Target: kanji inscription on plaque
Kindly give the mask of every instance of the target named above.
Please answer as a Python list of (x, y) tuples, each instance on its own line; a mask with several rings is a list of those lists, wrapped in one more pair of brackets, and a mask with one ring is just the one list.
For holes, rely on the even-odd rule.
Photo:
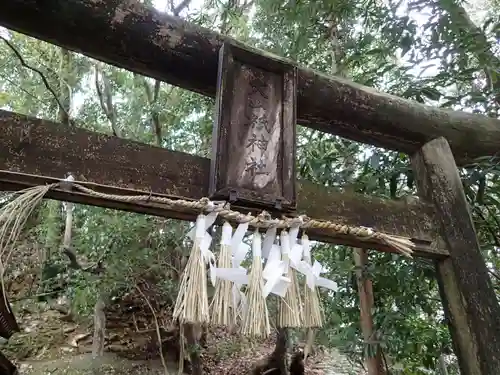
[(296, 69), (275, 59), (226, 43), (221, 49), (220, 53), (216, 105), (216, 117), (214, 125), (210, 191), (212, 197), (286, 210), (294, 209), (296, 204), (295, 174), (296, 124)]

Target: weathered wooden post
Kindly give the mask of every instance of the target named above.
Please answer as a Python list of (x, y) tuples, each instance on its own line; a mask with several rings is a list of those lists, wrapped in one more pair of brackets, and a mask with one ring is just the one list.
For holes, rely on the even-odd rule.
[(273, 59), (226, 42), (220, 50), (216, 106), (216, 116), (214, 124), (210, 187), (211, 198), (228, 200), (251, 206), (259, 206), (282, 211), (294, 210), (296, 206), (295, 156), (296, 144), (296, 69)]
[(445, 312), (452, 337), (455, 351), (463, 375), (500, 375), (500, 309), (477, 238), (473, 222), (455, 161), (447, 141), (443, 137), (427, 142), (412, 158), (413, 166), (420, 195), (434, 205), (439, 225), (450, 254), (448, 258), (437, 262), (436, 270)]

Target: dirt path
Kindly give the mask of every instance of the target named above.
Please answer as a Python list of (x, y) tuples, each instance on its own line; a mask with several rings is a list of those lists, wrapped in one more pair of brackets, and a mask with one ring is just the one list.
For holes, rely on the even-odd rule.
[[(54, 360), (24, 361), (19, 364), (19, 375), (109, 375), (156, 375), (165, 374), (164, 370), (159, 361), (132, 361), (121, 358), (111, 353), (107, 353), (94, 362), (90, 353)], [(177, 368), (168, 369), (170, 374), (177, 374)]]

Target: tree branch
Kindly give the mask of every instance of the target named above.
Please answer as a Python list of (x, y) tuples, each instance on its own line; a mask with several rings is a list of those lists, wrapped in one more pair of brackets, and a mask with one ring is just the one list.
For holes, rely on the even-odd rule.
[[(18, 87), (18, 89), (25, 93), (25, 94), (38, 101), (42, 101), (40, 98), (31, 93), (25, 89), (21, 87)], [(2, 74), (3, 75), (0, 75), (1, 78), (9, 83), (14, 86), (17, 86), (18, 84), (14, 82), (14, 81)]]
[(497, 235), (495, 230), (491, 226), (486, 217), (481, 211), (481, 208), (477, 206), (473, 206), (473, 209), (479, 216), (484, 223), (488, 232), (489, 232), (495, 244), (495, 246), (500, 247), (500, 240)]
[(71, 125), (70, 117), (67, 111), (59, 99), (57, 94), (55, 92), (51, 87), (43, 72), (36, 68), (26, 63), (24, 59), (21, 54), (11, 42), (1, 35), (0, 37), (16, 56), (23, 67), (25, 67), (34, 72), (38, 74), (41, 78), (45, 86), (50, 92), (56, 101), (61, 112), (63, 112), (68, 121), (67, 125)]
[(483, 32), (472, 20), (465, 9), (459, 4), (455, 0), (451, 1), (439, 0), (439, 6), (448, 13), (457, 29), (463, 31), (465, 36), (475, 35), (474, 42), (480, 44), (481, 48), (467, 48), (468, 52), (472, 53), (476, 57), (485, 73), (489, 87), (486, 89), (493, 90), (500, 89), (500, 80), (496, 73), (500, 70), (500, 58), (493, 53), (491, 44), (488, 41), (486, 36)]
[(57, 75), (59, 79), (59, 91), (62, 103), (66, 112), (60, 109), (59, 110), (58, 118), (61, 123), (69, 123), (70, 119), (69, 119), (67, 111), (69, 112), (71, 108), (72, 98), (72, 90), (70, 86), (67, 82), (68, 75), (71, 68), (71, 56), (70, 51), (64, 48), (61, 48), (61, 55), (58, 73)]
[(494, 271), (489, 269), (488, 272), (496, 279), (498, 280), (496, 281), (500, 281), (500, 275), (495, 272)]
[(163, 366), (165, 375), (169, 375), (169, 373), (164, 355), (163, 356), (162, 341), (160, 328), (156, 314), (153, 307), (148, 299), (141, 289), (137, 284), (136, 288), (145, 302), (148, 306), (153, 316), (158, 343), (160, 356), (162, 365)]
[(156, 79), (154, 87), (154, 93), (151, 92), (151, 88), (145, 77), (142, 77), (144, 87), (149, 106), (151, 107), (151, 118), (156, 138), (156, 142), (158, 146), (162, 147), (162, 131), (158, 112), (154, 107), (157, 101), (159, 95), (159, 91), (161, 86), (161, 81)]
[[(97, 63), (95, 66), (95, 83), (96, 89), (99, 99), (100, 105), (107, 118), (110, 123), (112, 130), (113, 135), (118, 137), (116, 122), (116, 117), (112, 100), (111, 89), (107, 78), (101, 71)], [(99, 74), (101, 74), (103, 79), (104, 93), (102, 91), (100, 85), (99, 78)], [(106, 98), (103, 98), (105, 94)]]
[(160, 88), (161, 86), (161, 81), (156, 79), (154, 89), (153, 102), (156, 103), (158, 99), (159, 95)]
[(184, 9), (188, 7), (191, 2), (191, 0), (183, 0), (179, 5), (175, 6), (174, 5), (173, 0), (171, 0), (170, 4), (172, 13), (177, 17), (179, 16), (179, 15)]

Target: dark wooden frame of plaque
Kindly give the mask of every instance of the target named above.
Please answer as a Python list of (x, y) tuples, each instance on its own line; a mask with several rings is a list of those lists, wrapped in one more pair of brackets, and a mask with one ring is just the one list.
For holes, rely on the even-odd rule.
[[(296, 103), (297, 69), (272, 58), (264, 56), (226, 42), (219, 51), (219, 59), (216, 102), (216, 109), (212, 140), (212, 153), (209, 192), (211, 198), (236, 202), (249, 206), (265, 207), (272, 210), (285, 211), (292, 211), (296, 209), (296, 169), (295, 165), (296, 151)], [(276, 174), (272, 182), (262, 188), (243, 186), (239, 177), (245, 170), (234, 168), (234, 159), (241, 161), (246, 152), (241, 152), (243, 139), (236, 139), (238, 144), (231, 144), (231, 140), (241, 135), (248, 137), (252, 123), (245, 125), (241, 123), (241, 115), (233, 121), (233, 105), (238, 105), (234, 93), (238, 70), (243, 71), (242, 64), (247, 69), (254, 71), (259, 70), (266, 73), (280, 76), (281, 84), (280, 105), (268, 111), (281, 111), (279, 150), (276, 159)], [(248, 106), (245, 101), (241, 108)], [(246, 81), (247, 87), (251, 87), (250, 83)], [(240, 122), (234, 125), (234, 121)], [(240, 131), (238, 135), (234, 133)]]

